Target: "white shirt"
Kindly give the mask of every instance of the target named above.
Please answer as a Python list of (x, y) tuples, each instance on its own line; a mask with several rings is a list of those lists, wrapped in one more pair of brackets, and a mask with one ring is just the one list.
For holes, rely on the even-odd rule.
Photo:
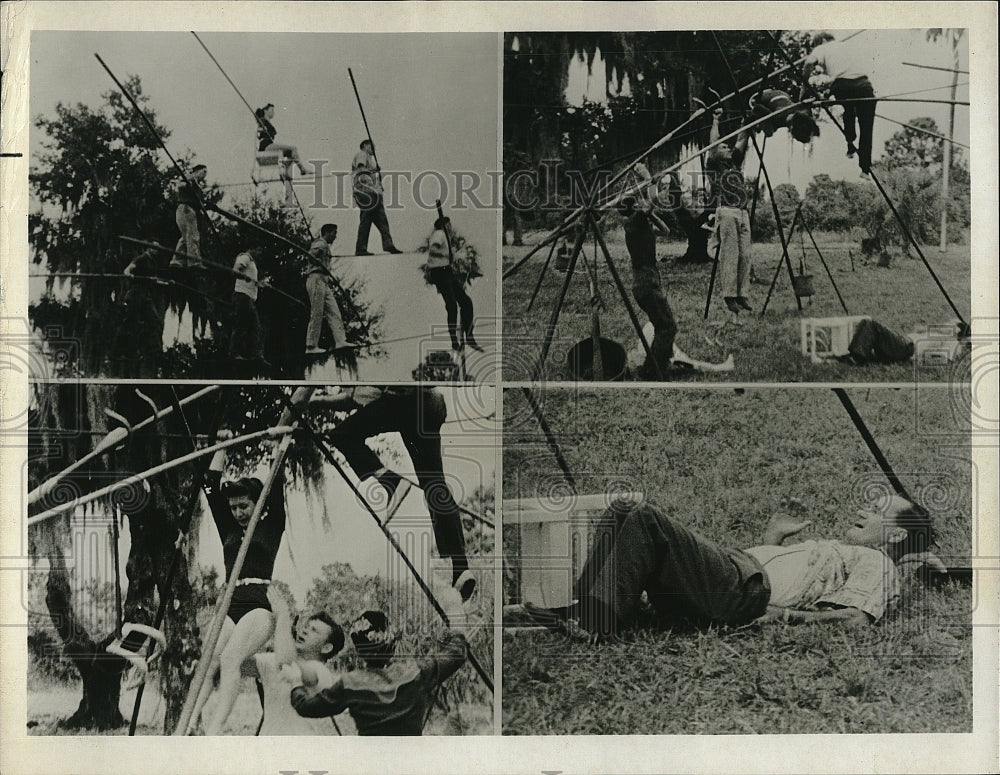
[(258, 288), (257, 284), (258, 272), (256, 264), (252, 257), (247, 253), (242, 253), (237, 256), (234, 265), (234, 270), (244, 276), (242, 277), (237, 277), (234, 286), (234, 291), (248, 296), (255, 301), (258, 295)]
[[(259, 732), (259, 736), (322, 736), (335, 734), (333, 723), (329, 718), (314, 719), (300, 716), (291, 706), (290, 699), (292, 684), (282, 675), (273, 652), (258, 653), (254, 657), (264, 694), (264, 713), (263, 724)], [(317, 691), (327, 688), (333, 684), (333, 676), (326, 666), (318, 662), (311, 662), (318, 675)]]
[(433, 268), (446, 267), (450, 265), (448, 245), (448, 239), (443, 229), (436, 229), (432, 234), (429, 240), (427, 268)]
[(855, 43), (856, 39), (845, 42), (830, 41), (818, 46), (806, 57), (806, 61), (819, 64), (830, 78), (834, 80), (839, 78), (852, 79), (870, 75), (873, 69), (874, 61), (873, 47), (869, 44)]
[(900, 578), (894, 563), (882, 552), (868, 547), (848, 545), (837, 541), (814, 541), (810, 540), (788, 546), (758, 546), (747, 550), (764, 568), (771, 586), (770, 604), (803, 610), (815, 608), (820, 604), (858, 608), (878, 620), (900, 597)]

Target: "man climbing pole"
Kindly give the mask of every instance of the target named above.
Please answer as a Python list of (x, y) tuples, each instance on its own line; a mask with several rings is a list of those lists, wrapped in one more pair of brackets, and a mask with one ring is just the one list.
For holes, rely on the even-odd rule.
[(331, 260), (330, 245), (336, 240), (338, 230), (335, 224), (324, 224), (321, 228), (321, 235), (310, 244), (309, 253), (312, 258), (305, 270), (306, 276), (306, 287), (310, 304), (310, 315), (306, 338), (306, 355), (322, 355), (327, 351), (319, 346), (322, 323), (326, 320), (334, 339), (334, 352), (342, 352), (349, 347), (340, 309), (333, 290), (329, 282), (329, 274), (331, 270)]
[(430, 514), (439, 555), (451, 561), (453, 584), (465, 601), (475, 592), (476, 580), (469, 569), (460, 511), (444, 476), (440, 430), (447, 417), (446, 403), (440, 392), (433, 387), (370, 386), (316, 399), (312, 403), (321, 403), (340, 411), (357, 410), (330, 432), (326, 440), (340, 451), (361, 482), (373, 477), (388, 494), (389, 511), (405, 492), (405, 482), (400, 474), (386, 466), (364, 441), (382, 433), (396, 432), (400, 434), (410, 456)]
[(403, 252), (394, 245), (390, 232), (388, 221), (384, 206), (383, 191), (380, 170), (374, 155), (374, 145), (370, 139), (365, 139), (360, 144), (360, 149), (353, 159), (352, 166), (353, 198), (360, 211), (360, 219), (356, 243), (355, 256), (368, 256), (372, 255), (367, 249), (371, 226), (375, 225), (381, 237), (383, 250), (391, 254), (399, 254)]
[[(428, 282), (434, 285), (444, 302), (446, 310), (448, 328), (453, 350), (459, 353), (463, 348), (463, 342), (478, 351), (483, 352), (473, 336), (474, 304), (465, 289), (464, 277), (460, 278), (458, 268), (455, 266), (450, 219), (442, 215), (434, 222), (434, 229), (428, 241), (428, 258), (425, 268), (425, 275)], [(458, 338), (460, 310), (461, 328), (463, 339)]]
[[(716, 223), (715, 239), (717, 244), (719, 266), (718, 273), (725, 303), (732, 315), (731, 323), (736, 324), (741, 310), (752, 311), (746, 297), (751, 259), (751, 240), (746, 185), (742, 170), (749, 138), (749, 132), (741, 132), (731, 147), (726, 143), (719, 144), (709, 151), (705, 167), (711, 185), (710, 204), (715, 207)], [(724, 110), (720, 107), (714, 111), (709, 143), (716, 143), (720, 138), (719, 121)]]
[(875, 91), (862, 65), (865, 60), (871, 60), (871, 52), (861, 47), (865, 44), (859, 42), (835, 41), (830, 33), (820, 33), (814, 38), (812, 51), (806, 56), (803, 68), (803, 85), (800, 96), (800, 101), (809, 95), (806, 86), (817, 65), (831, 81), (829, 85), (830, 93), (844, 108), (843, 121), (845, 134), (848, 144), (847, 157), (852, 159), (856, 153), (863, 179), (868, 179), (871, 166), (873, 131), (876, 108)]
[(176, 253), (169, 263), (171, 268), (201, 268), (203, 264), (201, 258), (201, 225), (204, 218), (201, 199), (200, 188), (207, 175), (207, 167), (203, 164), (196, 164), (177, 189), (175, 219), (181, 235), (175, 248)]
[(271, 365), (264, 359), (261, 326), (256, 306), (258, 293), (258, 261), (262, 253), (261, 247), (256, 245), (237, 255), (233, 269), (238, 275), (235, 280), (232, 300), (233, 310), (229, 352), (231, 357), (236, 360), (252, 361), (264, 367)]

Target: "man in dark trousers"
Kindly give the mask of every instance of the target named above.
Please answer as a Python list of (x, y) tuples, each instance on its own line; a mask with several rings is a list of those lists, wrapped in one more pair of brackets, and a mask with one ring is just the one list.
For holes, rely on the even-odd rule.
[(361, 142), (359, 151), (355, 156), (352, 163), (353, 196), (355, 203), (361, 211), (355, 256), (368, 256), (373, 255), (367, 250), (371, 226), (374, 224), (381, 236), (383, 250), (391, 254), (403, 253), (393, 243), (384, 206), (383, 191), (379, 167), (374, 155), (375, 149), (373, 143), (367, 139)]
[[(864, 66), (865, 61), (872, 62), (872, 51), (862, 42), (848, 41), (838, 42), (828, 33), (820, 33), (814, 40), (815, 46), (806, 58), (802, 75), (806, 83), (817, 66), (830, 80), (829, 91), (844, 109), (843, 118), (845, 134), (848, 143), (847, 156), (852, 159), (856, 153), (863, 178), (868, 179), (872, 161), (873, 131), (876, 108), (875, 91)], [(809, 96), (809, 91), (804, 84), (799, 99)]]
[(639, 207), (634, 197), (628, 196), (622, 200), (619, 210), (624, 219), (625, 241), (630, 256), (633, 274), (633, 294), (638, 304), (648, 317), (654, 328), (654, 338), (650, 349), (655, 363), (651, 362), (648, 355), (639, 375), (642, 379), (658, 379), (658, 372), (664, 375), (673, 357), (673, 344), (678, 329), (668, 302), (662, 291), (658, 267), (656, 262), (655, 235), (650, 221), (651, 213)]
[(310, 405), (328, 407), (340, 411), (357, 410), (328, 433), (327, 441), (340, 450), (360, 481), (375, 477), (389, 496), (390, 509), (397, 496), (404, 496), (407, 486), (399, 473), (387, 467), (365, 442), (368, 438), (384, 433), (399, 432), (410, 456), (431, 517), (438, 554), (452, 563), (453, 583), (463, 600), (469, 600), (477, 584), (468, 566), (460, 510), (444, 477), (440, 430), (447, 416), (445, 401), (436, 387), (366, 386), (351, 389), (332, 396), (314, 397)]
[(349, 711), (361, 736), (387, 736), (420, 735), (438, 687), (461, 667), (467, 659), (468, 644), (464, 634), (453, 629), (447, 632), (439, 639), (432, 655), (416, 659), (394, 660), (398, 634), (390, 630), (388, 618), (382, 611), (363, 612), (351, 629), (350, 636), (355, 649), (363, 664), (362, 668), (341, 674), (330, 687), (312, 694), (303, 686), (295, 664), (284, 669), (293, 686), (290, 697), (291, 705), (301, 717), (322, 718)]
[(896, 605), (900, 596), (900, 569), (924, 563), (943, 570), (943, 564), (927, 550), (934, 536), (927, 510), (897, 495), (887, 504), (875, 503), (861, 510), (841, 540), (808, 540), (787, 545), (783, 543), (813, 523), (802, 519), (808, 509), (796, 498), (785, 501), (790, 513), (774, 515), (760, 545), (745, 549), (724, 547), (685, 526), (680, 520), (651, 505), (613, 504), (604, 517), (605, 529), (611, 530), (612, 540), (596, 542), (575, 586), (576, 603), (564, 609), (543, 609), (526, 603), (525, 611), (532, 619), (556, 628), (582, 629), (594, 637), (609, 637), (635, 623), (643, 593), (662, 624), (669, 626), (683, 620), (700, 625), (742, 625), (763, 617), (793, 623), (869, 624), (878, 621)]

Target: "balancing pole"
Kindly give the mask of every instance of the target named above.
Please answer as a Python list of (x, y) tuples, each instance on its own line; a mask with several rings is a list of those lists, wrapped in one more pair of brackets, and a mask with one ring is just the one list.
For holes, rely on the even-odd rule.
[(375, 151), (375, 145), (373, 141), (362, 103), (351, 68), (348, 68), (349, 76), (366, 132), (367, 137), (372, 146), (372, 155), (376, 165), (376, 170), (380, 185), (382, 182), (381, 169)]
[(899, 479), (861, 417), (852, 401), (843, 388), (833, 388), (833, 391), (841, 402), (874, 458), (895, 492), (902, 497), (910, 501), (914, 502)]
[(566, 480), (573, 492), (577, 493), (577, 485), (557, 442), (530, 387), (522, 387), (521, 389), (546, 439), (547, 443), (555, 458)]

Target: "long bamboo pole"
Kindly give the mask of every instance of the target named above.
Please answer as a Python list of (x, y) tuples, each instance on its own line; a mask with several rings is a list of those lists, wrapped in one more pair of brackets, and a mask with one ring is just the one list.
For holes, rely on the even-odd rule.
[(34, 525), (111, 493), (119, 489), (134, 486), (153, 476), (206, 455), (234, 446), (268, 436), (275, 437), (291, 433), (293, 428), (289, 426), (277, 426), (230, 439), (198, 450), (158, 465), (145, 471), (131, 476), (43, 512), (28, 519), (28, 526)]
[[(28, 505), (30, 506), (46, 495), (63, 478), (96, 457), (106, 453), (123, 442), (130, 435), (150, 425), (171, 414), (174, 409), (170, 406), (161, 410), (154, 415), (136, 424), (130, 429), (119, 427), (107, 433), (94, 449), (57, 474), (38, 486), (28, 494)], [(188, 404), (216, 390), (218, 386), (212, 385), (201, 389), (191, 394), (180, 401), (180, 405)]]

